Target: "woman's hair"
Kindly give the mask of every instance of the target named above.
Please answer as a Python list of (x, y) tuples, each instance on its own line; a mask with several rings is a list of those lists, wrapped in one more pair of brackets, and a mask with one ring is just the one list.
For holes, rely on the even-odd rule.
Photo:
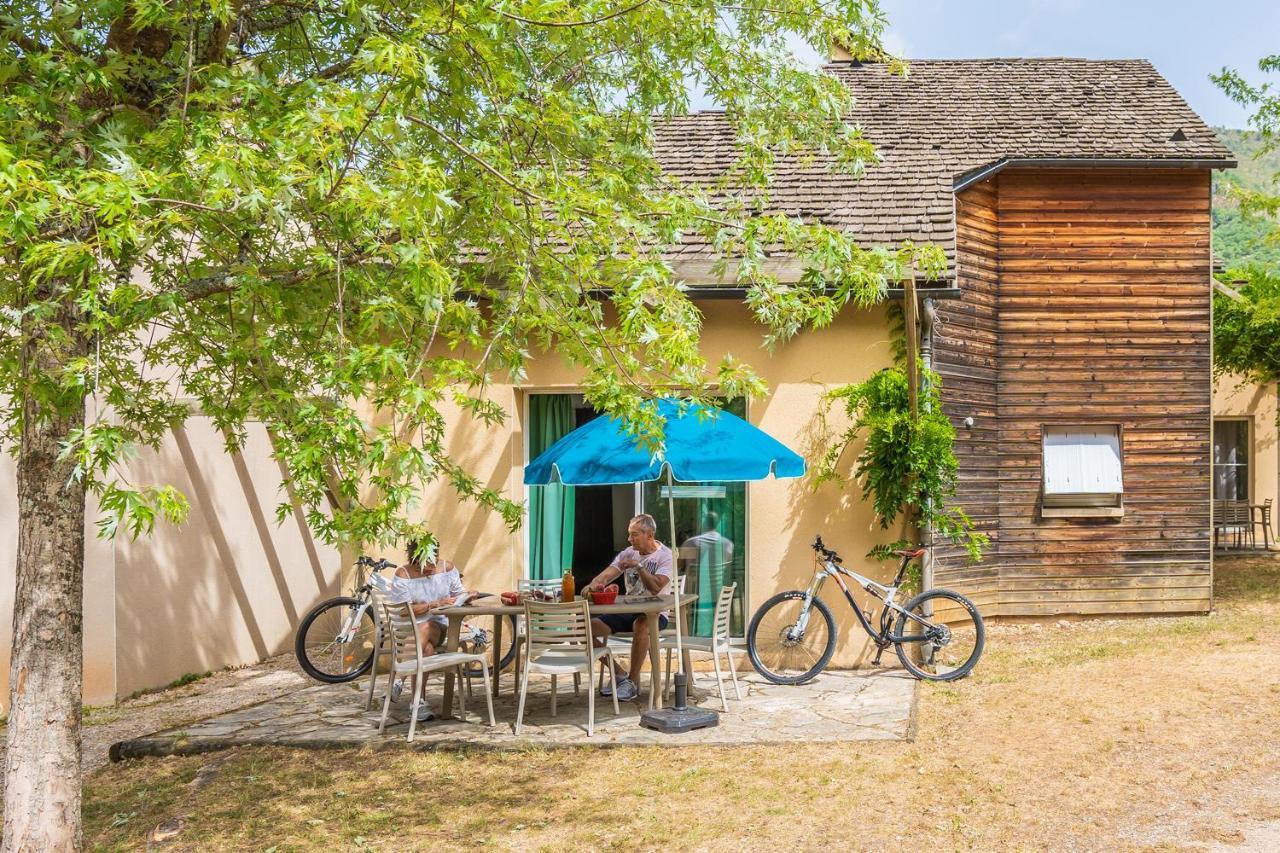
[(406, 554), (411, 563), (432, 562), (439, 554), (439, 541), (427, 539), (410, 539), (406, 544)]

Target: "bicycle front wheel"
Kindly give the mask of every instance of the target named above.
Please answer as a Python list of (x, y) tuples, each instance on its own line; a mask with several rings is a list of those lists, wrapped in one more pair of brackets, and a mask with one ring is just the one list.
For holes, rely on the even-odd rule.
[[(325, 683), (342, 683), (352, 681), (366, 673), (371, 666), (376, 638), (376, 629), (369, 606), (361, 607), (362, 601), (353, 597), (338, 597), (321, 603), (305, 616), (296, 634), (295, 653), (302, 669), (312, 678)], [(358, 616), (358, 621), (354, 626), (349, 623)]]
[(895, 649), (902, 665), (918, 678), (933, 681), (952, 681), (964, 677), (973, 669), (982, 653), (985, 641), (985, 630), (982, 618), (975, 605), (962, 595), (946, 589), (932, 589), (912, 599), (903, 607), (912, 617), (898, 613), (893, 636), (901, 639), (895, 641)]
[(806, 683), (818, 675), (828, 664), (834, 652), (836, 639), (834, 618), (826, 604), (815, 596), (805, 611), (805, 591), (793, 590), (776, 595), (765, 602), (752, 617), (747, 634), (748, 653), (753, 667), (765, 678), (773, 683), (795, 685)]

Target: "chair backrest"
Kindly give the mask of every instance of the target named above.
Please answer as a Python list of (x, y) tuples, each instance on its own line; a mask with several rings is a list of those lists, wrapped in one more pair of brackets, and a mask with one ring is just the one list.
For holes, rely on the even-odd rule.
[(537, 648), (556, 647), (562, 649), (582, 648), (585, 652), (591, 644), (589, 604), (584, 598), (566, 603), (542, 603), (526, 601), (524, 626), (526, 640), (533, 654)]
[(1251, 520), (1250, 515), (1250, 507), (1247, 501), (1238, 501), (1231, 501), (1231, 510), (1232, 514), (1231, 521), (1241, 524), (1247, 523)]
[(522, 578), (517, 580), (517, 592), (530, 592), (537, 591), (550, 594), (557, 595), (561, 592), (562, 584), (562, 579), (540, 579)]
[(716, 605), (713, 618), (713, 626), (712, 637), (729, 642), (730, 636), (730, 620), (736, 583), (721, 588)]
[(389, 603), (383, 595), (380, 602), (383, 614), (383, 624), (386, 629), (395, 662), (413, 661), (421, 657), (421, 651), (415, 618), (409, 603)]

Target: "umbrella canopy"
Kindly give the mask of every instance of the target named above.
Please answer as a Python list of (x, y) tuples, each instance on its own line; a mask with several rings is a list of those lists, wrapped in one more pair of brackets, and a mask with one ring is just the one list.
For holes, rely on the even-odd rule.
[(738, 417), (722, 410), (685, 405), (683, 413), (677, 401), (665, 399), (658, 401), (658, 410), (665, 423), (664, 452), (659, 456), (639, 446), (618, 419), (600, 417), (566, 435), (526, 466), (523, 477), (526, 485), (542, 485), (558, 482), (570, 485), (610, 485), (658, 480), (667, 467), (671, 478), (681, 481), (739, 482), (766, 479), (771, 473), (777, 478), (801, 476), (806, 472), (803, 458), (772, 437)]

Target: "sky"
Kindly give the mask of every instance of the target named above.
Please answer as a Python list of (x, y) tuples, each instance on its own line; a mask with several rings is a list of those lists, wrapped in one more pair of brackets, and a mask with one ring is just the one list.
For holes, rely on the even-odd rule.
[[(1228, 99), (1207, 78), (1225, 66), (1237, 69), (1249, 80), (1262, 81), (1255, 63), (1264, 55), (1280, 53), (1280, 3), (1275, 0), (1219, 0), (1212, 2), (1177, 0), (976, 0), (880, 0), (890, 22), (885, 44), (892, 53), (911, 59), (1062, 56), (1101, 59), (1149, 59), (1209, 125), (1244, 128), (1248, 112)], [(817, 63), (818, 58), (806, 49), (804, 60)]]

